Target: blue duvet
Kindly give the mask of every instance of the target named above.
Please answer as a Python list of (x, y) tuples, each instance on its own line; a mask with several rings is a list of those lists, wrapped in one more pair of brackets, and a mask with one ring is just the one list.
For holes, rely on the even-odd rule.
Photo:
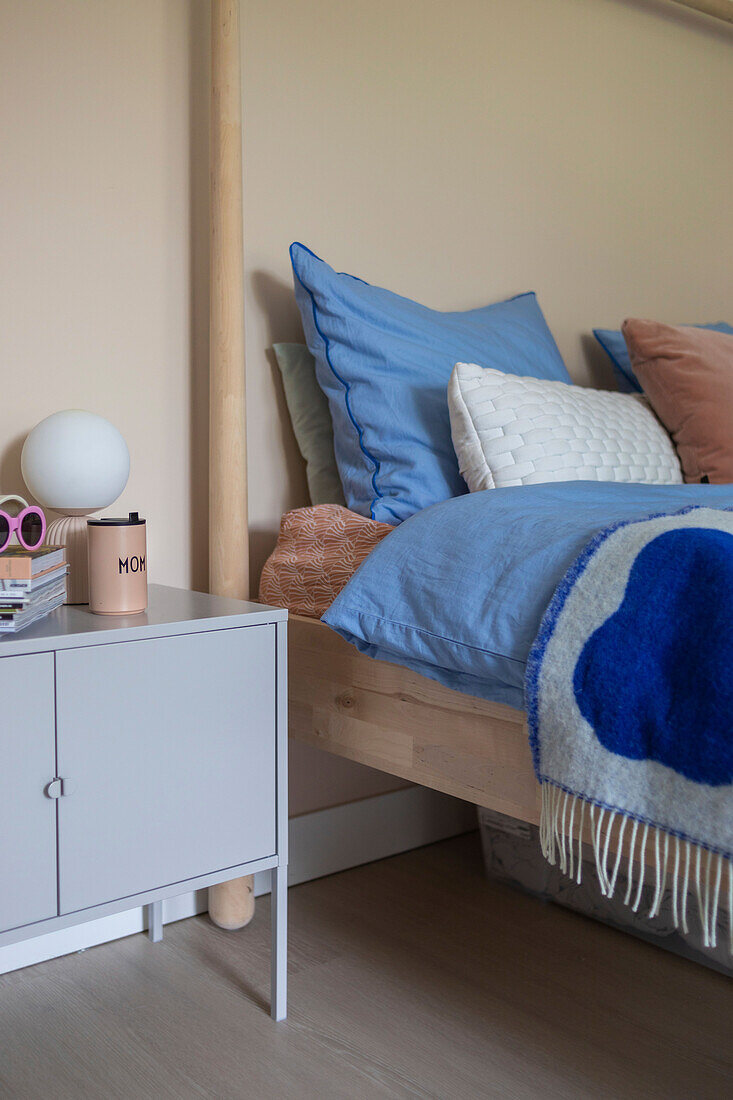
[(595, 534), (616, 521), (637, 519), (694, 505), (733, 509), (733, 485), (696, 485), (660, 486), (595, 482), (571, 482), (496, 489), (454, 498), (420, 512), (399, 525), (373, 551), (323, 617), (325, 622), (363, 652), (373, 657), (402, 664), (452, 688), (522, 709), (526, 661), (544, 612), (566, 571)]

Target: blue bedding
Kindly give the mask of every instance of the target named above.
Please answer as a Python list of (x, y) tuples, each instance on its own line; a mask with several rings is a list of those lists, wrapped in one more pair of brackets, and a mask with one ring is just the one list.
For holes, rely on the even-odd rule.
[(566, 571), (594, 535), (611, 524), (697, 505), (733, 509), (733, 485), (682, 485), (664, 486), (595, 482), (571, 482), (496, 489), (458, 497), (430, 507), (403, 522), (377, 546), (324, 615), (325, 622), (365, 654), (406, 666), (454, 689), (523, 709), (526, 660), (544, 613)]

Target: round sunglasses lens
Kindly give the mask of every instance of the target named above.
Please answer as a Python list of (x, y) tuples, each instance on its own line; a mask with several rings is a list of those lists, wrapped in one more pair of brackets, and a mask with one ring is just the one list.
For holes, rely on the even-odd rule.
[(0, 514), (0, 548), (5, 546), (5, 545), (9, 539), (10, 533), (10, 526), (6, 517)]
[(41, 519), (39, 515), (34, 513), (29, 513), (21, 520), (21, 535), (24, 542), (29, 548), (34, 548), (40, 545), (43, 535), (43, 529)]

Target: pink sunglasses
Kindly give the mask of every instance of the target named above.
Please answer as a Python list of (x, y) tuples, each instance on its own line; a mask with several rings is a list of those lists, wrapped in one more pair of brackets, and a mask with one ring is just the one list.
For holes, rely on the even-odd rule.
[(39, 548), (43, 542), (46, 531), (46, 522), (44, 514), (40, 508), (33, 506), (28, 506), (26, 501), (17, 496), (0, 498), (0, 505), (9, 500), (17, 500), (24, 506), (16, 516), (12, 516), (0, 506), (0, 553), (7, 549), (13, 534), (17, 533), (18, 541), (23, 548), (30, 551)]

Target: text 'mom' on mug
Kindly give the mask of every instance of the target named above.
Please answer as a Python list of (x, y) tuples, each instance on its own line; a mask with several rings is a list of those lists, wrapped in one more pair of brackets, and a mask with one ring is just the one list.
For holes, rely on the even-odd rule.
[(90, 610), (96, 614), (124, 615), (144, 612), (147, 607), (147, 575), (146, 522), (135, 513), (130, 513), (127, 518), (88, 519)]

